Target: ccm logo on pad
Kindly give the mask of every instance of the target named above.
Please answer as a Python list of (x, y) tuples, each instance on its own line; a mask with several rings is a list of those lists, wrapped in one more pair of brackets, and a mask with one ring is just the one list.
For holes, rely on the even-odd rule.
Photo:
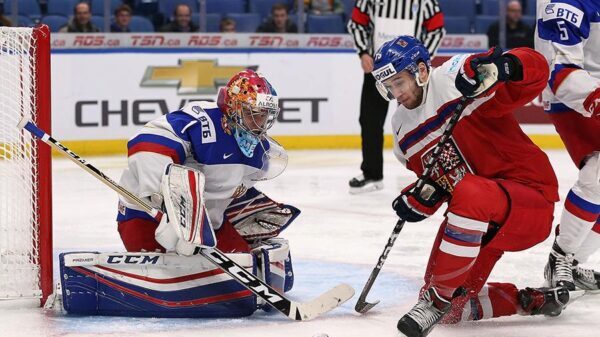
[(159, 256), (157, 255), (152, 256), (144, 255), (110, 255), (107, 260), (107, 263), (112, 264), (119, 264), (123, 263), (128, 264), (157, 264), (159, 260)]

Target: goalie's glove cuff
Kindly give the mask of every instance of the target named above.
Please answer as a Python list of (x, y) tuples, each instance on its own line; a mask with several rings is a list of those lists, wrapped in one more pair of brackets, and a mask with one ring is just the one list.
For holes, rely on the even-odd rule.
[(455, 84), (458, 90), (466, 97), (471, 98), (488, 95), (495, 91), (499, 82), (515, 81), (519, 81), (523, 79), (523, 71), (521, 62), (518, 58), (510, 54), (503, 54), (501, 47), (493, 47), (485, 53), (475, 54), (468, 57), (463, 64), (455, 79)]
[(402, 192), (393, 202), (392, 206), (398, 216), (405, 221), (410, 222), (419, 222), (434, 214), (449, 197), (449, 194), (435, 183), (427, 180), (417, 191), (415, 182), (414, 183), (405, 188)]

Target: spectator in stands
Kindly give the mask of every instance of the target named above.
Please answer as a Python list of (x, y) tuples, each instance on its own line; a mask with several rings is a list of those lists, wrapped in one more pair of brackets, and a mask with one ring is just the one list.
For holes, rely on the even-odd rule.
[(173, 15), (174, 16), (174, 20), (167, 24), (163, 26), (160, 30), (162, 32), (197, 32), (199, 29), (197, 25), (192, 22), (191, 17), (192, 12), (189, 6), (185, 4), (180, 4), (175, 7)]
[(312, 14), (320, 15), (323, 14), (340, 14), (344, 13), (344, 6), (341, 0), (304, 0), (304, 6), (306, 11)]
[(221, 19), (220, 24), (220, 32), (227, 33), (235, 33), (236, 31), (236, 21), (231, 18), (225, 17)]
[(86, 2), (79, 2), (74, 8), (74, 16), (67, 25), (61, 28), (58, 32), (79, 33), (83, 33), (100, 32), (100, 29), (91, 23), (91, 12), (90, 5)]
[[(517, 47), (528, 47), (533, 48), (533, 30), (521, 20), (522, 16), (522, 6), (520, 0), (510, 0), (507, 5), (506, 24), (506, 48), (510, 49)], [(499, 21), (493, 24), (489, 27), (487, 32), (489, 44), (489, 47), (499, 45)]]
[(297, 33), (298, 29), (295, 23), (289, 20), (288, 9), (286, 5), (281, 3), (277, 3), (272, 6), (271, 16), (268, 20), (263, 23), (258, 27), (257, 32), (274, 33)]
[(130, 25), (132, 15), (132, 11), (131, 7), (125, 4), (121, 4), (114, 12), (115, 18), (115, 22), (111, 26), (111, 32), (131, 32), (129, 25)]
[(0, 13), (0, 27), (8, 27), (12, 26), (12, 24), (11, 20), (7, 17)]

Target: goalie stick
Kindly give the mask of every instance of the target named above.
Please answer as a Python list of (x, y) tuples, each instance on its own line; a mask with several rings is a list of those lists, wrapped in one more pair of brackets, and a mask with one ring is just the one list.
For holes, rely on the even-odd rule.
[[(379, 300), (372, 302), (368, 302), (366, 298), (390, 252), (406, 221), (399, 218), (380, 256), (376, 265), (370, 275), (363, 289), (355, 306), (355, 311), (362, 314), (367, 312), (380, 302)], [(450, 136), (464, 109), (467, 99), (463, 95), (459, 101), (452, 116), (432, 154), (426, 164), (423, 173), (417, 181), (415, 185), (415, 189), (421, 188), (425, 181), (424, 177), (428, 177), (430, 173), (446, 142)]]
[[(300, 321), (310, 320), (339, 306), (351, 298), (354, 294), (354, 289), (348, 285), (343, 283), (331, 289), (309, 302), (296, 302), (279, 293), (270, 286), (236, 263), (216, 248), (199, 247), (199, 253), (253, 293), (264, 300), (277, 310), (293, 320)], [(118, 184), (95, 167), (77, 155), (39, 128), (31, 121), (25, 118), (18, 123), (18, 129), (24, 129), (50, 146), (65, 155), (79, 166), (94, 176), (106, 185), (141, 208), (159, 222), (163, 214), (138, 197)]]

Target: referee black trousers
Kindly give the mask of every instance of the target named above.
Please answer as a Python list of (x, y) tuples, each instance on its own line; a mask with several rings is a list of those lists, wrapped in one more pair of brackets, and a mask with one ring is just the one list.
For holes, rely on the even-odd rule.
[(389, 102), (380, 95), (375, 85), (375, 80), (371, 73), (364, 75), (363, 87), (362, 88), (359, 123), (361, 127), (362, 149), (363, 160), (361, 165), (361, 169), (365, 178), (370, 179), (379, 180), (383, 178), (383, 155), (384, 125), (386, 118)]

